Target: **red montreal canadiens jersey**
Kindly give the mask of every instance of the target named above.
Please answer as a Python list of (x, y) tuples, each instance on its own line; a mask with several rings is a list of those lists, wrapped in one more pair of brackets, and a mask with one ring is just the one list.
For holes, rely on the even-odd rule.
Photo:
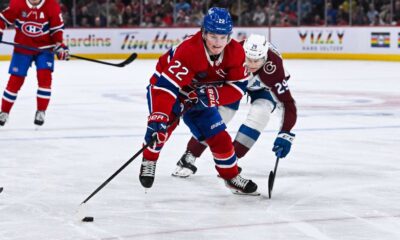
[(159, 112), (170, 113), (173, 103), (177, 97), (177, 91), (188, 86), (195, 88), (204, 85), (212, 85), (217, 86), (218, 96), (218, 105), (223, 105), (235, 102), (241, 98), (244, 94), (244, 90), (247, 84), (248, 76), (245, 66), (245, 54), (241, 45), (236, 40), (231, 40), (217, 60), (211, 60), (205, 48), (201, 31), (185, 40), (175, 48), (169, 51), (159, 58), (156, 68), (155, 76), (152, 77), (151, 82), (155, 90), (153, 94), (153, 112)]
[[(64, 25), (61, 13), (60, 7), (56, 0), (43, 0), (39, 5), (34, 6), (27, 0), (11, 0), (8, 8), (7, 8), (0, 13), (0, 32), (8, 25), (15, 25), (16, 33), (14, 41), (17, 43), (38, 48), (50, 48), (55, 46), (55, 43), (63, 41), (63, 31)], [(25, 54), (35, 54), (35, 52), (17, 48), (14, 51)]]
[(283, 61), (280, 55), (273, 46), (270, 46), (269, 50), (267, 54), (267, 60), (263, 67), (253, 74), (253, 78), (249, 82), (248, 87), (249, 91), (254, 90), (261, 87), (266, 87), (271, 93), (277, 101), (283, 105), (283, 111), (282, 124), (281, 131), (290, 131), (296, 123), (297, 117), (297, 112), (294, 100), (289, 89), (287, 81), (290, 76), (286, 73), (283, 65)]

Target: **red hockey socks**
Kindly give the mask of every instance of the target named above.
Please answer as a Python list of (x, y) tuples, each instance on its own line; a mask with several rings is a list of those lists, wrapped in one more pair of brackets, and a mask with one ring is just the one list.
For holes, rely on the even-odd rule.
[(207, 145), (203, 144), (193, 137), (192, 136), (187, 145), (187, 149), (186, 150), (191, 152), (192, 153), (194, 157), (199, 158), (205, 150), (207, 147)]
[(46, 111), (50, 100), (51, 95), (51, 91), (52, 75), (50, 70), (46, 69), (40, 69), (42, 70), (37, 70), (38, 87), (37, 94), (37, 110), (40, 111)]
[(207, 144), (208, 144), (213, 155), (214, 156), (215, 166), (220, 176), (224, 179), (228, 180), (233, 178), (237, 176), (238, 174), (237, 162), (237, 158), (231, 141), (231, 138), (227, 132), (223, 131), (212, 137), (206, 140)]
[(25, 78), (23, 77), (18, 76), (14, 75), (11, 75), (5, 90), (3, 94), (1, 110), (1, 112), (9, 113), (14, 103), (17, 98), (18, 92), (23, 84)]

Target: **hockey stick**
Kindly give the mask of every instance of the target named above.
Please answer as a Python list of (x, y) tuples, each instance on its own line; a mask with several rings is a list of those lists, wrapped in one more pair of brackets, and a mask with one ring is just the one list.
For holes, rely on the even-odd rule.
[[(137, 57), (137, 53), (132, 53), (127, 59), (120, 63), (116, 63), (118, 64), (103, 61), (94, 59), (71, 54), (69, 56), (74, 58), (92, 62), (98, 63), (111, 66), (119, 67), (123, 67), (129, 64), (134, 61)], [(28, 46), (21, 44), (11, 42), (1, 41), (0, 42), (1, 43), (6, 45), (10, 45), (15, 47), (22, 48), (28, 50), (39, 52), (45, 52), (54, 54), (56, 53), (52, 51), (47, 49), (41, 49)]]
[[(134, 160), (148, 147), (152, 145), (153, 145), (156, 140), (155, 136), (150, 142), (145, 145), (134, 155), (123, 165), (115, 172), (105, 181), (94, 191), (81, 203), (81, 205), (86, 203), (87, 202), (98, 192), (103, 188), (114, 178), (124, 169)], [(167, 128), (172, 125), (173, 125), (179, 121), (180, 117), (186, 113), (190, 108), (190, 104), (186, 104), (185, 106), (184, 104), (184, 109), (171, 123)]]
[(277, 169), (279, 161), (279, 157), (277, 157), (276, 160), (274, 171), (270, 171), (269, 177), (268, 180), (268, 190), (269, 198), (271, 198), (272, 194), (272, 192), (274, 184), (275, 176), (276, 178)]

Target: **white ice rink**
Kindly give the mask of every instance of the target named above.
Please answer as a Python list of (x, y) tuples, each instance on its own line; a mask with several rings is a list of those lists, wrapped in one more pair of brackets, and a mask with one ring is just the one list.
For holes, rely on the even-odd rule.
[[(170, 176), (190, 136), (188, 129), (183, 123), (178, 128), (162, 152), (157, 168), (155, 184), (146, 195), (139, 182), (138, 175), (141, 158), (137, 159), (108, 185), (89, 201), (87, 215), (95, 218), (94, 223), (81, 223), (75, 214), (80, 203), (108, 177), (140, 149), (146, 125), (147, 108), (145, 96), (145, 87), (154, 69), (155, 61), (138, 60), (124, 68), (115, 68), (81, 61), (57, 62), (53, 85), (52, 99), (44, 126), (36, 132), (33, 122), (36, 105), (36, 82), (34, 69), (30, 69), (30, 76), (21, 90), (8, 122), (0, 131), (0, 185), (5, 189), (0, 195), (0, 240), (129, 240), (133, 239), (210, 240), (268, 240), (391, 240), (400, 239), (400, 70), (400, 62), (312, 61), (287, 60), (286, 64), (292, 76), (289, 85), (297, 102), (299, 118), (294, 131), (297, 135), (289, 157), (280, 161), (272, 199), (268, 199), (267, 180), (269, 171), (273, 169), (275, 161), (271, 148), (276, 135), (280, 113), (274, 113), (269, 125), (249, 154), (238, 163), (243, 167), (243, 175), (252, 179), (259, 185), (260, 197), (233, 195), (216, 175), (211, 155), (208, 151), (197, 161), (198, 173), (190, 179), (178, 179)], [(241, 122), (245, 118), (249, 105), (243, 100), (239, 114), (228, 127), (233, 137)], [(0, 62), (1, 92), (8, 81), (8, 62)]]

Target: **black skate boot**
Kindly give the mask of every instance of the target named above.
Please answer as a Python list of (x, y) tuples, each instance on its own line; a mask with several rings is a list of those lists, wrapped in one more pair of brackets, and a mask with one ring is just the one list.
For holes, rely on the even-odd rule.
[(191, 176), (191, 175), (196, 173), (197, 169), (198, 168), (194, 165), (195, 163), (196, 158), (190, 151), (186, 151), (182, 156), (178, 162), (177, 161), (177, 166), (175, 170), (172, 174), (172, 176), (184, 178)]
[(153, 184), (155, 176), (156, 164), (158, 162), (154, 161), (150, 161), (143, 158), (140, 171), (139, 179), (142, 186), (146, 188), (151, 188)]
[(239, 174), (237, 176), (229, 180), (225, 180), (225, 184), (234, 194), (245, 195), (250, 195), (257, 196), (261, 194), (257, 192), (257, 185), (252, 181), (251, 180), (242, 178)]
[(9, 114), (4, 112), (0, 112), (0, 126), (4, 126), (8, 119)]
[(35, 115), (34, 124), (40, 126), (42, 126), (44, 124), (45, 118), (45, 111), (37, 111)]

